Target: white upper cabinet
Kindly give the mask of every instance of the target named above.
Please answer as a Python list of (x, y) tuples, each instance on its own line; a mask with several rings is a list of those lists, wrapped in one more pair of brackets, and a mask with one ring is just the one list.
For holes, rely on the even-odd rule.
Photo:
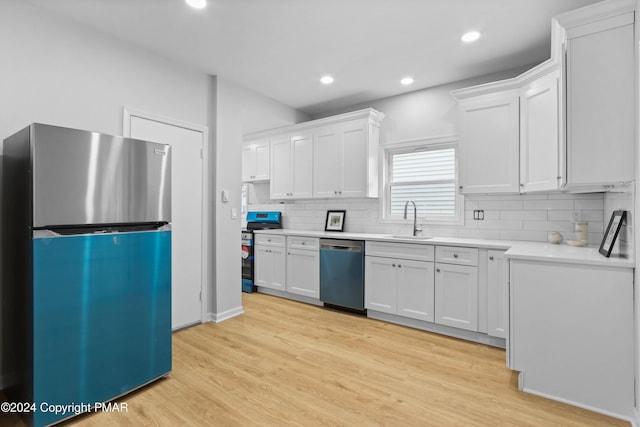
[(548, 74), (538, 78), (527, 84), (521, 89), (520, 98), (520, 191), (524, 193), (535, 191), (556, 190), (564, 186), (564, 148), (562, 135), (561, 104), (560, 90), (561, 84), (561, 75), (558, 67)]
[(270, 193), (272, 199), (282, 199), (292, 197), (293, 192), (292, 185), (292, 175), (291, 171), (292, 167), (291, 144), (290, 137), (285, 136), (274, 140), (271, 142), (271, 153), (270, 168), (272, 172), (270, 182)]
[(314, 134), (314, 196), (323, 198), (338, 197), (377, 197), (378, 139), (377, 127), (370, 130), (368, 120), (360, 119), (333, 125), (318, 129)]
[(600, 14), (575, 22), (569, 22), (566, 31), (567, 127), (568, 188), (578, 190), (599, 189), (634, 180), (634, 122), (635, 118), (634, 81), (634, 16), (633, 11), (606, 17)]
[(270, 178), (269, 172), (270, 164), (270, 146), (269, 141), (257, 141), (243, 145), (242, 160), (242, 182), (251, 182), (268, 181)]
[(517, 90), (507, 90), (498, 92), (471, 97), (460, 101), (459, 106), (460, 132), (460, 192), (466, 194), (489, 193), (519, 193), (519, 99)]
[(265, 180), (260, 173), (249, 173), (250, 168), (245, 168), (244, 163), (252, 164), (257, 162), (258, 153), (249, 151), (250, 141), (270, 140), (271, 150), (267, 155), (270, 159), (266, 179), (270, 179), (270, 199), (321, 198), (348, 197), (355, 198), (378, 197), (379, 126), (385, 115), (372, 109), (366, 109), (353, 112), (250, 135), (246, 136), (247, 142), (243, 154), (243, 180), (250, 181)]
[(515, 78), (452, 91), (452, 96), (459, 101), (460, 163), (460, 192), (465, 193), (503, 193), (547, 191), (601, 191), (634, 180), (634, 141), (635, 117), (634, 10), (636, 1), (631, 0), (602, 1), (558, 16), (552, 20), (552, 58)]
[(310, 198), (312, 195), (312, 169), (313, 143), (311, 134), (298, 134), (294, 136), (285, 136), (271, 141), (271, 168), (270, 193), (272, 199), (283, 199)]

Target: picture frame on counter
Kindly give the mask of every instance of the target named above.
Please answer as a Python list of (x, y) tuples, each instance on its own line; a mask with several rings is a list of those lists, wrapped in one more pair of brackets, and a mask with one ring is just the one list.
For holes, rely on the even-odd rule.
[(343, 232), (346, 214), (346, 210), (328, 210), (327, 212), (325, 226), (325, 231), (330, 231)]
[(626, 211), (622, 210), (615, 210), (612, 214), (599, 249), (599, 251), (603, 256), (608, 257), (610, 256), (612, 250), (621, 227), (624, 222), (626, 218)]

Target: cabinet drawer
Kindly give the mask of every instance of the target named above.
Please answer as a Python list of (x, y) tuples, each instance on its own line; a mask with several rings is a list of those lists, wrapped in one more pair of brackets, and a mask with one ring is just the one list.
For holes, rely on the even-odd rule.
[(390, 258), (397, 258), (421, 261), (434, 261), (434, 245), (416, 244), (394, 243), (371, 241), (366, 241), (365, 251), (365, 255), (370, 256), (376, 256)]
[(436, 262), (454, 264), (477, 266), (478, 264), (478, 249), (476, 248), (457, 247), (449, 246), (436, 246)]
[(287, 249), (300, 249), (315, 250), (319, 250), (319, 239), (311, 237), (291, 236), (287, 236)]
[(267, 235), (260, 234), (256, 234), (254, 241), (256, 245), (270, 246), (285, 247), (286, 236)]

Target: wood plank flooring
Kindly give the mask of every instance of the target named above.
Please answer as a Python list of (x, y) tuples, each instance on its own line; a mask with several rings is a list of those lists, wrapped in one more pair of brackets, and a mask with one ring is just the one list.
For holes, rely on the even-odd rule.
[[(503, 350), (373, 320), (360, 316), (307, 305), (261, 294), (243, 294), (245, 314), (218, 324), (205, 324), (175, 333), (173, 339), (173, 370), (169, 377), (118, 400), (128, 404), (128, 413), (97, 413), (84, 415), (67, 422), (66, 426), (324, 426), (576, 426), (629, 426), (625, 422), (518, 391), (516, 374), (505, 367), (505, 354)], [(0, 426), (21, 426), (17, 419), (0, 415)]]

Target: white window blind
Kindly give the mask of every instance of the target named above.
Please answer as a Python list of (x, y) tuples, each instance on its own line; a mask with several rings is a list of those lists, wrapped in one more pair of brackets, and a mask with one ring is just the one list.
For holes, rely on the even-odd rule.
[(454, 147), (431, 149), (427, 148), (409, 151), (403, 150), (391, 151), (389, 155), (388, 200), (390, 217), (398, 217), (403, 215), (405, 202), (412, 199), (416, 204), (418, 216), (424, 219), (454, 220), (458, 215), (458, 208), (456, 186), (456, 151)]

